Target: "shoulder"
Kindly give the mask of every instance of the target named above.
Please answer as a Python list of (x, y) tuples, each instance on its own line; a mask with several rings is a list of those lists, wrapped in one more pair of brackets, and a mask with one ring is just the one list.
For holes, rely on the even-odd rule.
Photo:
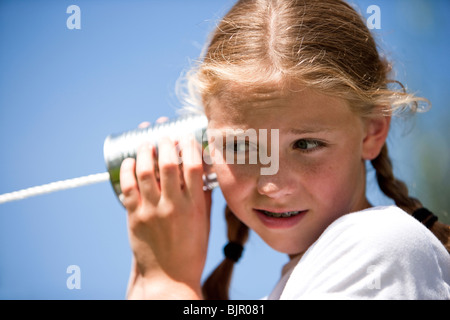
[[(330, 238), (338, 237), (348, 245), (353, 245), (360, 247), (367, 245), (374, 246), (377, 252), (383, 252), (386, 248), (389, 253), (393, 250), (400, 250), (404, 251), (412, 248), (417, 249), (424, 246), (428, 248), (428, 242), (434, 238), (431, 232), (415, 219), (399, 208), (395, 206), (377, 207), (345, 215), (333, 222), (324, 232), (319, 240), (324, 242)], [(341, 234), (345, 231), (345, 235)]]
[(445, 249), (429, 230), (409, 215), (397, 207), (378, 207), (345, 215), (334, 222), (325, 230), (321, 236), (305, 253), (295, 268), (285, 288), (286, 293), (293, 289), (294, 296), (308, 298), (318, 297), (404, 299), (425, 299), (450, 298), (450, 257)]
[(347, 249), (364, 250), (370, 248), (370, 256), (383, 255), (391, 255), (399, 251), (404, 255), (410, 253), (417, 254), (420, 250), (425, 253), (438, 254), (444, 253), (448, 254), (435, 236), (430, 231), (414, 218), (396, 206), (389, 206), (387, 207), (376, 207), (361, 211), (345, 215), (333, 222), (323, 233), (313, 246), (319, 246), (323, 245), (328, 246), (339, 243), (339, 246)]

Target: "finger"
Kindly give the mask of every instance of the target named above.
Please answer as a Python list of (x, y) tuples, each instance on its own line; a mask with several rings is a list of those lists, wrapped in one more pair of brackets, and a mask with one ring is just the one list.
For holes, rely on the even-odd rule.
[[(141, 129), (149, 127), (151, 124), (151, 122), (145, 121), (141, 123), (138, 126), (138, 128), (142, 128)], [(156, 123), (160, 124), (168, 121), (170, 119), (167, 117), (161, 117), (156, 120)]]
[(138, 125), (138, 128), (146, 128), (150, 126), (151, 124), (150, 122), (146, 121), (141, 123)]
[(186, 186), (187, 193), (195, 199), (199, 199), (204, 196), (203, 193), (203, 166), (201, 154), (201, 150), (200, 146), (194, 138), (191, 136), (184, 139), (182, 139), (180, 143), (182, 152), (183, 169), (183, 173)]
[(155, 172), (155, 164), (154, 155), (155, 151), (153, 145), (144, 144), (139, 150), (137, 155), (136, 166), (136, 173), (137, 181), (142, 201), (155, 205), (159, 202), (160, 192)]
[(178, 149), (175, 143), (171, 140), (167, 138), (163, 138), (160, 142), (158, 146), (158, 159), (160, 178), (161, 192), (161, 196), (171, 197), (181, 195), (181, 188), (180, 169), (181, 159), (179, 156)]
[(156, 121), (156, 123), (160, 124), (161, 123), (167, 122), (169, 119), (168, 117), (163, 117), (165, 116), (158, 118)]
[(210, 221), (210, 213), (212, 205), (212, 190), (206, 190), (208, 191), (204, 191), (204, 197), (206, 212), (208, 224)]
[(135, 175), (135, 170), (136, 164), (135, 160), (131, 158), (127, 158), (122, 162), (120, 170), (120, 185), (122, 193), (123, 198), (121, 200), (123, 204), (130, 214), (132, 212), (140, 205), (140, 197), (139, 190)]

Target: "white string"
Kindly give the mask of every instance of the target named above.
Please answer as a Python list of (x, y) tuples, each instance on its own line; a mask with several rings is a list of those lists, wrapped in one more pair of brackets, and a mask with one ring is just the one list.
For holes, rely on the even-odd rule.
[(108, 171), (103, 173), (99, 173), (77, 178), (64, 180), (25, 189), (13, 192), (0, 195), (0, 204), (12, 201), (21, 200), (30, 197), (50, 193), (57, 191), (79, 187), (102, 182), (109, 181), (110, 177)]

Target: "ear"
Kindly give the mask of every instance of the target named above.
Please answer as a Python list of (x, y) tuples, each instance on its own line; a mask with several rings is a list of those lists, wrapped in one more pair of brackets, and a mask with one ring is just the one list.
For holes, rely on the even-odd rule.
[(379, 115), (380, 116), (370, 117), (365, 119), (365, 136), (363, 140), (362, 151), (362, 158), (365, 160), (372, 160), (376, 158), (380, 153), (382, 148), (386, 141), (389, 132), (390, 126), (391, 116)]

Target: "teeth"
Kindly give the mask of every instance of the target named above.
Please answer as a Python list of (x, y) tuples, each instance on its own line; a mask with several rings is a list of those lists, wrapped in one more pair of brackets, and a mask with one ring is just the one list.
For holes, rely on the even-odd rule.
[(280, 213), (276, 213), (263, 210), (261, 211), (266, 215), (271, 217), (275, 217), (277, 218), (282, 217), (284, 218), (294, 216), (300, 213), (300, 211), (295, 211)]

